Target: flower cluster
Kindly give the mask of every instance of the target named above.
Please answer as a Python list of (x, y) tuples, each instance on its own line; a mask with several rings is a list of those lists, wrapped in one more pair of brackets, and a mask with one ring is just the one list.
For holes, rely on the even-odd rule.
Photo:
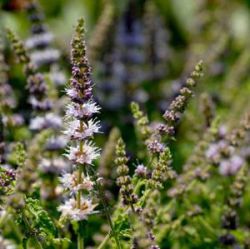
[(220, 137), (218, 143), (212, 143), (207, 150), (206, 155), (209, 160), (215, 165), (219, 165), (219, 172), (223, 175), (235, 175), (244, 164), (245, 162), (244, 157), (242, 157), (237, 149), (244, 140), (249, 129), (250, 120), (250, 116), (248, 113), (241, 121), (241, 125), (237, 128), (232, 131), (227, 133)]
[(0, 168), (0, 191), (1, 195), (8, 193), (9, 190), (11, 190), (11, 187), (15, 179), (16, 174), (14, 170), (6, 168)]
[(29, 102), (31, 105), (33, 110), (39, 112), (41, 111), (44, 112), (51, 110), (52, 106), (52, 103), (50, 99), (48, 99), (47, 92), (47, 86), (43, 75), (38, 72), (37, 71), (36, 67), (32, 64), (31, 60), (21, 40), (10, 30), (8, 30), (8, 35), (11, 42), (14, 50), (20, 63), (23, 63), (25, 66), (25, 71), (27, 78), (27, 88), (29, 92), (30, 96), (29, 97)]
[(179, 94), (171, 103), (169, 109), (165, 111), (165, 112), (163, 116), (166, 121), (166, 126), (158, 128), (159, 132), (163, 132), (164, 133), (170, 138), (172, 138), (175, 132), (175, 127), (182, 114), (186, 108), (187, 105), (190, 98), (192, 97), (193, 93), (193, 89), (196, 85), (196, 80), (203, 76), (202, 71), (202, 61), (200, 61), (195, 67), (194, 71), (191, 74), (189, 78), (187, 78), (185, 85), (180, 89)]
[(182, 114), (186, 108), (189, 100), (193, 94), (193, 89), (196, 85), (197, 81), (203, 74), (202, 72), (203, 68), (203, 63), (201, 60), (195, 67), (194, 71), (190, 75), (187, 79), (185, 85), (180, 89), (179, 93), (171, 103), (169, 107), (165, 112), (163, 116), (167, 124), (160, 123), (156, 125), (153, 132), (147, 142), (147, 146), (149, 151), (154, 154), (163, 152), (165, 147), (161, 140), (163, 135), (166, 135), (167, 139), (173, 139), (175, 134), (176, 127), (180, 118)]
[(72, 76), (70, 80), (70, 85), (66, 90), (67, 95), (70, 97), (71, 102), (67, 108), (66, 113), (67, 126), (64, 133), (69, 139), (71, 143), (65, 156), (73, 163), (75, 169), (72, 173), (68, 173), (61, 177), (61, 181), (65, 189), (73, 193), (73, 197), (59, 207), (59, 211), (61, 211), (63, 216), (69, 217), (73, 220), (82, 220), (92, 213), (96, 205), (92, 203), (90, 196), (86, 196), (86, 192), (89, 193), (93, 188), (94, 183), (90, 178), (88, 171), (88, 167), (92, 165), (94, 160), (99, 157), (99, 150), (90, 139), (97, 133), (99, 132), (100, 126), (99, 122), (91, 117), (99, 112), (99, 108), (94, 101), (92, 93), (92, 82), (90, 77), (91, 71), (86, 54), (86, 50), (84, 38), (84, 23), (83, 19), (80, 19), (76, 27), (74, 36), (71, 43), (72, 47), (71, 60), (72, 58)]
[(116, 157), (115, 162), (117, 166), (117, 173), (118, 177), (117, 180), (117, 184), (120, 188), (120, 192), (122, 197), (123, 204), (126, 205), (131, 206), (133, 210), (133, 205), (137, 202), (137, 198), (136, 194), (133, 193), (133, 186), (131, 181), (131, 177), (129, 175), (129, 169), (127, 165), (128, 159), (126, 156), (125, 145), (121, 137), (118, 141), (116, 148)]
[[(95, 30), (85, 34), (83, 18), (79, 20), (75, 28), (70, 51), (63, 39), (54, 39), (54, 35), (59, 34), (61, 38), (68, 38), (67, 21), (71, 13), (77, 14), (86, 3), (80, 0), (72, 1), (53, 1), (48, 9), (45, 0), (41, 0), (49, 19), (46, 21), (38, 0), (4, 0), (0, 11), (1, 23), (19, 31), (27, 42), (22, 42), (9, 29), (6, 33), (6, 47), (0, 41), (0, 248), (78, 248), (118, 249), (213, 248), (250, 248), (249, 183), (250, 143), (249, 74), (249, 50), (246, 24), (238, 25), (238, 20), (244, 20), (249, 16), (246, 7), (239, 1), (196, 1), (188, 11), (179, 11), (180, 4), (185, 10), (189, 5), (188, 1), (174, 1), (158, 0), (96, 1), (83, 12), (92, 19), (89, 23)], [(207, 69), (202, 85), (198, 85), (203, 72), (202, 61), (192, 68), (201, 57)], [(64, 82), (63, 71), (71, 76), (63, 91), (58, 84)], [(94, 75), (97, 88), (95, 90), (88, 59), (95, 67)], [(14, 65), (13, 51), (21, 65)], [(190, 104), (194, 91), (199, 96)], [(61, 51), (57, 51), (55, 42), (60, 42)], [(85, 41), (87, 36), (90, 48), (87, 52)], [(23, 116), (23, 124), (16, 114)], [(45, 23), (52, 24), (51, 30)], [(242, 112), (248, 114), (242, 118)], [(63, 53), (63, 61), (59, 60)]]
[(238, 226), (239, 219), (238, 214), (237, 212), (239, 207), (241, 206), (243, 194), (246, 187), (247, 177), (246, 178), (247, 173), (247, 169), (245, 165), (244, 166), (239, 172), (238, 172), (234, 181), (230, 189), (230, 194), (227, 200), (226, 206), (222, 219), (222, 226), (224, 230), (225, 228), (225, 234), (221, 235), (220, 238), (220, 242), (224, 245), (237, 245), (237, 241), (236, 239), (231, 232), (236, 230)]
[(41, 67), (45, 65), (50, 65), (55, 64), (58, 60), (60, 56), (59, 51), (50, 47), (52, 42), (54, 38), (52, 33), (47, 30), (47, 28), (43, 22), (44, 20), (44, 15), (40, 9), (36, 1), (29, 1), (26, 6), (27, 13), (31, 23), (31, 29), (32, 35), (26, 42), (26, 46), (31, 52), (31, 60), (37, 67)]
[(151, 134), (151, 130), (150, 130), (148, 117), (145, 115), (143, 113), (140, 109), (139, 105), (137, 103), (133, 102), (131, 104), (131, 109), (133, 116), (136, 121), (136, 123), (138, 131), (141, 135), (144, 140), (148, 139)]
[(55, 85), (60, 85), (64, 84), (66, 80), (65, 75), (60, 69), (58, 63), (61, 55), (59, 51), (53, 47), (52, 48), (52, 43), (54, 39), (54, 35), (49, 31), (47, 27), (44, 23), (44, 15), (37, 1), (31, 1), (26, 4), (26, 8), (29, 19), (31, 23), (31, 37), (27, 39), (25, 44), (31, 53), (31, 61), (40, 69), (48, 70), (49, 68), (50, 74), (50, 78)]
[(7, 77), (8, 67), (6, 63), (5, 64), (4, 51), (4, 45), (2, 39), (0, 39), (0, 100), (1, 112), (5, 112), (9, 109), (14, 109), (12, 108), (16, 107), (16, 101), (13, 95), (13, 91), (11, 87), (8, 83), (8, 75)]
[(159, 156), (159, 160), (156, 162), (154, 163), (156, 164), (152, 172), (152, 176), (149, 182), (152, 184), (154, 188), (161, 188), (163, 187), (163, 183), (167, 180), (172, 179), (175, 177), (175, 173), (169, 166), (172, 160), (171, 154), (169, 148), (165, 148), (163, 152), (161, 152)]
[[(37, 66), (33, 64), (32, 58), (29, 55), (22, 41), (18, 39), (14, 33), (8, 30), (8, 35), (18, 59), (25, 67), (25, 72), (27, 79), (27, 83), (26, 88), (28, 89), (29, 97), (29, 102), (31, 105), (33, 112), (31, 116), (30, 124), (29, 128), (37, 135), (41, 132), (50, 129), (56, 133), (62, 126), (62, 119), (58, 114), (50, 112), (54, 106), (54, 101), (49, 94), (49, 90), (48, 83), (45, 79), (45, 75), (38, 72)], [(57, 136), (57, 145), (51, 137), (44, 146), (43, 143), (43, 156), (39, 157), (31, 158), (28, 173), (31, 169), (38, 167), (42, 175), (45, 176), (41, 184), (41, 195), (45, 198), (55, 199), (55, 178), (57, 174), (67, 170), (67, 162), (61, 160), (55, 152), (55, 144), (58, 150), (62, 149), (66, 146), (65, 138)], [(49, 154), (51, 158), (46, 158)], [(47, 185), (51, 185), (48, 190)], [(49, 179), (50, 184), (47, 183), (48, 179)], [(37, 24), (35, 25), (39, 26), (42, 24)]]
[(216, 118), (211, 124), (211, 125), (205, 132), (200, 140), (195, 147), (192, 153), (184, 165), (182, 174), (178, 175), (176, 179), (176, 183), (173, 187), (168, 190), (168, 195), (172, 197), (178, 196), (188, 191), (194, 180), (198, 179), (204, 181), (208, 179), (210, 175), (210, 168), (207, 164), (206, 155), (207, 150), (214, 142), (217, 138), (219, 132), (218, 121)]

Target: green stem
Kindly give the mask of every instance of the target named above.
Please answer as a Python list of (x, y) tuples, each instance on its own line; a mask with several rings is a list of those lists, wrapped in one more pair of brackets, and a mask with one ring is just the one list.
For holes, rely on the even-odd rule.
[(114, 231), (114, 227), (110, 216), (109, 212), (107, 212), (106, 215), (111, 229), (113, 233), (114, 238), (118, 249), (122, 249), (119, 239), (115, 230)]
[[(79, 165), (78, 174), (78, 180), (77, 178), (78, 184), (81, 184), (82, 180), (82, 171), (83, 173), (82, 165)], [(81, 194), (82, 194), (80, 190), (77, 192), (77, 208), (80, 209), (81, 207)]]
[(133, 213), (134, 214), (136, 215), (136, 213), (133, 203), (130, 203), (130, 206)]
[(77, 236), (77, 249), (84, 249), (84, 240), (82, 236), (81, 235), (80, 223), (79, 225), (79, 230)]
[[(81, 235), (82, 226), (81, 221), (79, 223), (79, 227), (77, 237), (77, 243), (78, 247), (76, 248), (80, 249), (83, 249), (84, 247), (84, 239)], [(77, 208), (80, 209), (81, 207), (81, 193), (80, 189), (77, 193)], [(82, 181), (82, 168), (80, 164), (78, 171), (78, 183), (80, 184)]]
[[(77, 248), (80, 249), (84, 249), (84, 236), (83, 238), (81, 234), (82, 230), (82, 224), (80, 220), (79, 222), (79, 226), (77, 236)], [(77, 178), (78, 184), (80, 184), (82, 183), (82, 181), (83, 165), (79, 165), (78, 172), (78, 180)], [(77, 208), (80, 209), (81, 209), (81, 197), (82, 193), (80, 189), (77, 193)], [(83, 153), (83, 143), (84, 142), (80, 141), (79, 148), (80, 153)], [(80, 121), (80, 131), (83, 131), (83, 121)]]
[(109, 224), (110, 228), (112, 232), (112, 236), (113, 235), (118, 249), (122, 249), (119, 239), (115, 230), (114, 227), (109, 210), (108, 205), (106, 202), (105, 197), (105, 195), (99, 182), (96, 181), (96, 185), (99, 193), (100, 199), (101, 202), (104, 209), (104, 212)]
[(41, 244), (37, 238), (35, 236), (34, 240), (36, 243), (38, 247), (38, 249), (43, 249), (42, 245)]
[(99, 245), (97, 249), (103, 249), (106, 245), (110, 237), (110, 233), (108, 233), (105, 237), (101, 244)]

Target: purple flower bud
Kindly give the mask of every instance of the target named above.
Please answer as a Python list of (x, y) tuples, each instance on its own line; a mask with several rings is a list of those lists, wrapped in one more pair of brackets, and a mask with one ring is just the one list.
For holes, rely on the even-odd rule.
[(165, 147), (164, 144), (160, 143), (157, 139), (153, 140), (152, 140), (147, 143), (147, 146), (149, 150), (153, 153), (159, 153), (163, 152)]
[(136, 169), (135, 172), (135, 173), (138, 177), (145, 178), (147, 175), (147, 169), (143, 164), (139, 164)]

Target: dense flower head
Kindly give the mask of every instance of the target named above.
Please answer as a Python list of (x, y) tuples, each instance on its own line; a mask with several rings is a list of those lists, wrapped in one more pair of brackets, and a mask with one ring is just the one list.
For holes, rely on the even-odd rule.
[(73, 102), (80, 103), (82, 104), (88, 100), (92, 98), (92, 81), (90, 77), (91, 71), (88, 60), (86, 54), (86, 48), (84, 38), (84, 23), (83, 19), (80, 19), (76, 28), (76, 32), (71, 44), (72, 46), (71, 56), (72, 64), (72, 77), (70, 83), (71, 89), (67, 92)]
[(172, 156), (170, 151), (169, 148), (164, 148), (164, 149), (160, 154), (159, 156), (159, 160), (155, 163), (154, 168), (152, 172), (152, 176), (150, 180), (149, 181), (151, 185), (155, 188), (162, 188), (165, 181), (171, 179), (173, 179), (176, 175), (175, 171), (173, 171), (170, 167), (170, 165), (172, 161)]
[(88, 101), (88, 102), (81, 104), (76, 103), (72, 103), (67, 106), (66, 112), (66, 116), (71, 117), (73, 117), (77, 119), (82, 120), (90, 118), (95, 114), (99, 112), (100, 108), (94, 101)]
[(82, 146), (82, 150), (80, 150), (80, 146), (75, 146), (77, 147), (70, 146), (66, 155), (69, 160), (75, 163), (82, 164), (92, 164), (93, 160), (97, 159), (99, 157), (100, 153), (98, 148), (93, 146), (93, 143), (85, 141), (83, 145)]
[(28, 65), (30, 63), (30, 59), (27, 53), (26, 49), (24, 45), (13, 32), (9, 29), (7, 29), (7, 33), (8, 37), (12, 44), (14, 50), (16, 54), (19, 61), (20, 62)]
[(68, 200), (62, 205), (57, 209), (61, 212), (62, 212), (62, 216), (64, 216), (73, 219), (71, 220), (75, 220), (79, 221), (82, 220), (86, 220), (88, 216), (94, 212), (94, 208), (96, 207), (95, 203), (94, 205), (91, 200), (82, 198), (81, 201), (79, 209), (77, 206), (77, 201), (73, 198), (72, 198)]
[(117, 143), (116, 148), (116, 156), (115, 163), (117, 166), (117, 173), (118, 177), (116, 182), (119, 187), (120, 187), (120, 191), (124, 205), (132, 205), (137, 202), (137, 195), (133, 193), (133, 185), (131, 181), (131, 177), (129, 175), (129, 169), (127, 165), (128, 159), (126, 156), (125, 145), (125, 144), (122, 139), (123, 138), (120, 138)]
[(187, 106), (188, 102), (190, 98), (193, 94), (193, 89), (196, 85), (198, 79), (203, 76), (202, 70), (203, 72), (203, 63), (201, 60), (195, 67), (193, 72), (191, 73), (189, 78), (187, 78), (185, 85), (180, 89), (179, 93), (172, 102), (171, 102), (169, 107), (165, 112), (163, 116), (166, 121), (168, 127), (166, 128), (165, 129), (166, 133), (170, 138), (173, 137), (173, 136), (175, 129), (177, 123), (180, 118), (181, 114), (183, 113)]
[(97, 121), (90, 119), (86, 123), (82, 123), (80, 122), (82, 121), (78, 120), (69, 121), (67, 125), (68, 125), (68, 129), (65, 130), (64, 133), (67, 136), (72, 140), (85, 140), (85, 139), (93, 136), (94, 134), (99, 132), (100, 126), (99, 121)]
[(141, 164), (137, 165), (137, 166), (135, 170), (135, 175), (142, 178), (146, 178), (148, 172), (146, 167), (142, 164)]
[(153, 153), (162, 153), (164, 151), (165, 147), (165, 145), (159, 141), (159, 138), (155, 137), (157, 138), (151, 138), (151, 139), (147, 141), (147, 144), (148, 150), (152, 152)]
[(64, 188), (69, 190), (73, 192), (76, 192), (80, 190), (85, 190), (90, 191), (93, 189), (94, 183), (90, 178), (89, 176), (84, 176), (84, 174), (82, 174), (82, 180), (80, 184), (78, 181), (78, 177), (79, 177), (75, 171), (73, 174), (67, 173), (63, 175), (60, 179), (61, 182)]

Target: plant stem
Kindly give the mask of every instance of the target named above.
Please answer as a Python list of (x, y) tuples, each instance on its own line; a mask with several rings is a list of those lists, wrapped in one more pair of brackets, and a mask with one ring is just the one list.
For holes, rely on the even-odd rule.
[(121, 249), (122, 248), (116, 232), (114, 229), (113, 223), (111, 219), (109, 211), (107, 207), (105, 207), (104, 210), (105, 210), (106, 216), (108, 220), (110, 227), (113, 233), (114, 238), (116, 242), (117, 248)]
[(81, 235), (81, 229), (82, 231), (81, 227), (82, 228), (81, 220), (79, 223), (79, 227), (77, 237), (77, 249), (84, 249), (84, 239)]
[[(82, 230), (82, 224), (80, 220), (79, 222), (79, 226), (77, 236), (77, 248), (80, 249), (84, 249), (84, 239), (81, 234)], [(78, 177), (77, 179), (79, 185), (80, 183), (81, 185), (82, 181), (83, 165), (79, 165), (78, 172)], [(80, 209), (81, 209), (81, 197), (82, 193), (81, 190), (78, 190), (77, 195), (77, 208)], [(80, 153), (83, 153), (83, 143), (81, 140), (79, 144), (79, 149)], [(80, 121), (80, 131), (83, 131), (83, 121)]]
[(136, 213), (133, 203), (130, 203), (130, 206), (132, 211), (136, 216)]
[[(82, 180), (82, 174), (83, 172), (82, 165), (79, 165), (77, 181), (78, 181), (78, 184), (81, 184)], [(81, 205), (81, 192), (82, 191), (78, 190), (77, 195), (77, 208), (80, 209)]]
[(97, 249), (103, 249), (103, 248), (107, 243), (110, 237), (110, 233), (108, 233), (105, 237), (101, 244), (99, 245)]
[[(84, 247), (84, 239), (81, 235), (81, 229), (82, 231), (81, 227), (82, 229), (81, 221), (79, 221), (79, 226), (78, 230), (77, 239), (78, 249), (83, 249)], [(81, 193), (80, 189), (77, 193), (77, 208), (80, 209), (81, 207)], [(82, 168), (81, 166), (83, 165), (80, 165), (78, 171), (78, 183), (80, 184), (82, 181)]]
[(104, 192), (101, 187), (99, 182), (95, 180), (97, 188), (99, 193), (100, 199), (101, 202), (104, 209), (104, 212), (109, 224), (111, 230), (113, 235), (118, 249), (122, 249), (119, 239), (115, 230), (114, 227), (109, 210), (108, 205), (106, 201)]

